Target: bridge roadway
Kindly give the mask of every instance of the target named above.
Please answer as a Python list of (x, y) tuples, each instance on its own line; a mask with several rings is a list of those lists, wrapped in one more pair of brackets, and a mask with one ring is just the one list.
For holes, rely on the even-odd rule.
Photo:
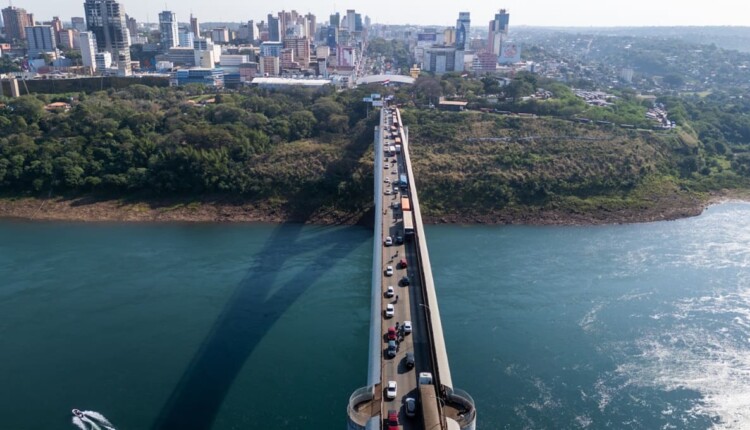
[[(464, 393), (457, 393), (453, 390), (429, 261), (408, 152), (408, 130), (403, 128), (398, 110), (384, 107), (375, 136), (375, 234), (371, 307), (370, 357), (367, 386), (355, 391), (349, 402), (348, 429), (389, 429), (388, 422), (389, 411), (397, 411), (400, 429), (475, 429), (475, 413), (473, 400)], [(396, 356), (392, 358), (387, 357), (387, 332), (398, 322), (400, 328), (404, 321), (412, 321), (413, 334), (400, 334)], [(415, 234), (411, 236), (404, 235), (403, 211), (393, 203), (400, 203), (402, 196), (410, 198), (412, 212), (406, 212), (407, 217), (413, 214)], [(421, 396), (417, 378), (420, 372), (432, 373), (435, 386), (423, 387)], [(407, 417), (403, 403), (408, 397), (414, 398), (418, 404), (416, 417)], [(397, 381), (398, 391), (395, 399), (386, 399), (386, 388), (389, 381)], [(396, 144), (397, 137), (402, 145), (400, 153), (385, 155), (384, 149)], [(406, 367), (406, 353), (413, 353), (416, 361), (413, 370)], [(409, 179), (407, 190), (398, 186), (400, 174), (406, 174)], [(394, 317), (387, 318), (384, 311), (389, 303), (394, 306)], [(395, 297), (385, 297), (388, 286), (393, 286)], [(390, 236), (394, 245), (385, 246), (385, 238)], [(385, 274), (388, 266), (394, 268), (392, 277)], [(405, 276), (410, 284), (404, 287), (400, 281)], [(401, 258), (406, 260), (407, 268), (400, 267)], [(404, 243), (396, 243), (397, 236), (403, 236)]]

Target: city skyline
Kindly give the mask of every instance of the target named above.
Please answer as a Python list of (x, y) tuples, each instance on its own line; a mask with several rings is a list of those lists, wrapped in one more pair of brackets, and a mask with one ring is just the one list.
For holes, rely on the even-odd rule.
[[(165, 9), (176, 13), (178, 23), (188, 23), (191, 12), (203, 22), (240, 22), (250, 20), (260, 21), (269, 13), (274, 13), (282, 9), (295, 9), (303, 13), (310, 12), (318, 16), (327, 18), (330, 13), (356, 9), (360, 14), (370, 16), (373, 23), (393, 24), (440, 25), (453, 25), (459, 11), (469, 11), (476, 27), (485, 27), (499, 9), (504, 8), (513, 16), (514, 26), (592, 27), (631, 26), (714, 26), (719, 25), (750, 26), (750, 5), (740, 5), (734, 0), (716, 0), (707, 7), (684, 7), (684, 3), (676, 0), (664, 0), (660, 2), (652, 2), (645, 0), (633, 0), (625, 7), (614, 10), (611, 4), (594, 0), (571, 0), (564, 2), (545, 0), (526, 2), (519, 0), (492, 1), (480, 0), (472, 2), (470, 7), (459, 5), (435, 8), (433, 2), (418, 0), (406, 3), (389, 0), (381, 1), (376, 8), (369, 2), (358, 0), (343, 2), (335, 2), (286, 1), (274, 6), (263, 4), (240, 4), (226, 0), (217, 0), (210, 3), (200, 2), (183, 2), (161, 5), (143, 0), (124, 0), (122, 3), (126, 12), (140, 22), (158, 23), (158, 14)], [(66, 22), (73, 16), (82, 16), (83, 2), (79, 0), (25, 0), (14, 2), (14, 6), (25, 9), (34, 14), (36, 21), (50, 20), (53, 16), (60, 16)], [(320, 24), (328, 19), (319, 19)]]

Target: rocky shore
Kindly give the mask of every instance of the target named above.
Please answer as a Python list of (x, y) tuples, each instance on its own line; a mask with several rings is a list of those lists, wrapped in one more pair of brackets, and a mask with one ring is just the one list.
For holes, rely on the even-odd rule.
[[(220, 200), (184, 201), (178, 199), (134, 201), (85, 198), (0, 198), (0, 218), (33, 220), (95, 222), (261, 222), (272, 223), (295, 222), (324, 225), (371, 225), (371, 212), (353, 213), (332, 210), (318, 211), (308, 214), (300, 214), (260, 203), (230, 202)], [(519, 207), (480, 215), (452, 214), (437, 216), (424, 216), (424, 221), (429, 224), (475, 224), (576, 225), (619, 224), (671, 220), (700, 215), (708, 205), (731, 200), (750, 201), (750, 191), (725, 190), (700, 198), (694, 197), (657, 201), (647, 207), (623, 210), (600, 208), (584, 212), (573, 212), (555, 208)]]

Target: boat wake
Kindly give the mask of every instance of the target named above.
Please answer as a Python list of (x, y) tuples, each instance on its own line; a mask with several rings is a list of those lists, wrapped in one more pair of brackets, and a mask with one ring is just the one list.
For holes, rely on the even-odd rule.
[(101, 414), (95, 411), (80, 411), (76, 409), (73, 410), (74, 416), (72, 419), (72, 423), (80, 429), (83, 430), (116, 430), (109, 420)]

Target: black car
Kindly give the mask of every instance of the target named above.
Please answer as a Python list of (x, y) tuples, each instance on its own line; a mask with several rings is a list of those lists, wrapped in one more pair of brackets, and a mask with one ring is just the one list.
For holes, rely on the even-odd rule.
[(411, 285), (410, 284), (409, 277), (405, 276), (400, 280), (400, 285), (405, 286)]
[(395, 239), (396, 240), (396, 244), (402, 245), (404, 242), (403, 236), (399, 235), (397, 235)]
[(407, 369), (411, 369), (415, 367), (415, 362), (414, 353), (410, 352), (409, 351), (406, 355), (405, 362)]

